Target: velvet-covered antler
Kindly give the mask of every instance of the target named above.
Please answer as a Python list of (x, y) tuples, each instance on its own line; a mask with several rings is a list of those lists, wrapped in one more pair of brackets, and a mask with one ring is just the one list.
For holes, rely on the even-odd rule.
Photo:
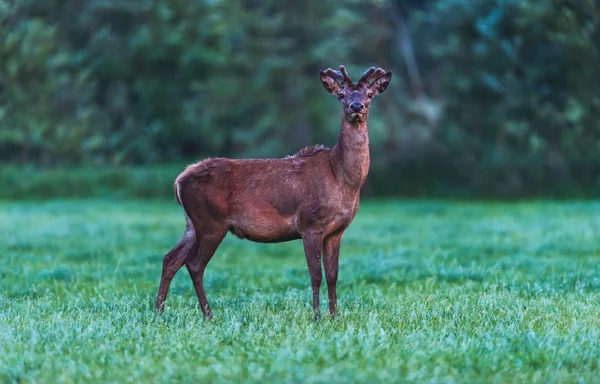
[(348, 73), (343, 65), (340, 65), (339, 69), (343, 76), (346, 82), (350, 84), (354, 84), (353, 83)]
[(352, 81), (349, 76), (344, 66), (342, 64), (340, 67), (340, 71), (336, 71), (330, 68), (329, 68), (322, 72), (340, 83), (340, 85), (344, 83), (345, 82), (351, 84), (352, 84)]
[(323, 71), (323, 73), (335, 80), (339, 82), (342, 82), (344, 79), (343, 74), (338, 71), (336, 71), (330, 68), (327, 68), (327, 69)]
[(379, 68), (371, 67), (363, 74), (359, 81), (359, 83), (367, 83), (367, 84), (371, 81), (385, 74), (387, 72), (381, 68)]

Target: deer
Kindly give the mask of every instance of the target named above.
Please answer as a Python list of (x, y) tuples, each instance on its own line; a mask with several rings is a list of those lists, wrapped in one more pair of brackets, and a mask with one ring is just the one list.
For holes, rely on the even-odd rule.
[(213, 315), (204, 289), (203, 280), (205, 269), (227, 233), (231, 232), (239, 238), (262, 243), (276, 243), (302, 239), (312, 288), (312, 303), (315, 321), (320, 320), (320, 304), (319, 293), (322, 281), (321, 256), (323, 261), (328, 291), (330, 317), (335, 318), (337, 307), (337, 284), (340, 247), (342, 236), (353, 220), (359, 208), (360, 191), (366, 179), (370, 164), (368, 120), (371, 103), (375, 96), (384, 92), (391, 81), (392, 73), (379, 68), (370, 67), (357, 82), (353, 82), (343, 64), (338, 71), (329, 68), (320, 72), (320, 79), (325, 89), (342, 103), (342, 119), (338, 143), (331, 149), (318, 145), (304, 148), (295, 154), (284, 158), (250, 159), (209, 158), (188, 166), (174, 181), (175, 200), (183, 209), (186, 219), (186, 231), (178, 244), (164, 256), (160, 282), (154, 310), (162, 314), (171, 281), (180, 268), (185, 264), (193, 283), (204, 319), (211, 319)]

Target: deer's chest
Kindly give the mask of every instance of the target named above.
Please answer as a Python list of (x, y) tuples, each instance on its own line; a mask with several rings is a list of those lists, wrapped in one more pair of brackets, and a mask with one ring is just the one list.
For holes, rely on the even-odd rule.
[(325, 234), (328, 234), (340, 232), (346, 229), (350, 225), (354, 218), (358, 208), (358, 204), (349, 209), (345, 209), (338, 214), (334, 216), (326, 223), (325, 228)]
[(359, 202), (359, 198), (358, 193), (347, 196), (340, 195), (334, 196), (325, 203), (318, 204), (319, 206), (307, 211), (302, 215), (301, 220), (302, 226), (306, 228), (316, 229), (322, 231), (324, 235), (335, 233), (345, 230), (351, 223), (357, 213)]

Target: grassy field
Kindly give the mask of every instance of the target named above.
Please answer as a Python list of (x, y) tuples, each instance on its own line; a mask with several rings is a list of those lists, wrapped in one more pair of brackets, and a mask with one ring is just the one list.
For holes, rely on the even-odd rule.
[[(544, 202), (514, 204), (386, 201), (364, 203), (342, 244), (338, 289), (340, 317), (313, 323), (308, 272), (300, 241), (266, 246), (239, 240), (229, 234), (208, 267), (205, 280), (215, 319), (204, 323), (187, 271), (183, 269), (174, 280), (164, 314), (157, 318), (151, 311), (159, 280), (162, 256), (181, 238), (185, 221), (175, 202), (73, 200), (44, 202), (0, 202), (0, 382), (363, 382), (600, 382), (600, 204), (595, 202), (556, 203)], [(327, 297), (324, 283), (321, 297)]]

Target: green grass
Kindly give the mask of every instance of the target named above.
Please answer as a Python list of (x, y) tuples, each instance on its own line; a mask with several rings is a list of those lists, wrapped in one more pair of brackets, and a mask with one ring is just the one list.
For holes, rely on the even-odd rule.
[[(215, 319), (204, 323), (187, 271), (182, 270), (174, 279), (163, 316), (155, 317), (151, 311), (159, 280), (162, 256), (180, 239), (184, 224), (181, 211), (174, 202), (118, 201), (0, 202), (0, 382), (357, 382), (362, 383), (385, 382), (600, 382), (600, 204), (595, 202), (538, 203), (365, 202), (342, 242), (339, 288), (340, 316), (313, 324), (309, 277), (300, 241), (267, 246), (227, 237), (209, 265), (205, 280)], [(326, 311), (326, 288), (322, 292), (322, 311)]]

